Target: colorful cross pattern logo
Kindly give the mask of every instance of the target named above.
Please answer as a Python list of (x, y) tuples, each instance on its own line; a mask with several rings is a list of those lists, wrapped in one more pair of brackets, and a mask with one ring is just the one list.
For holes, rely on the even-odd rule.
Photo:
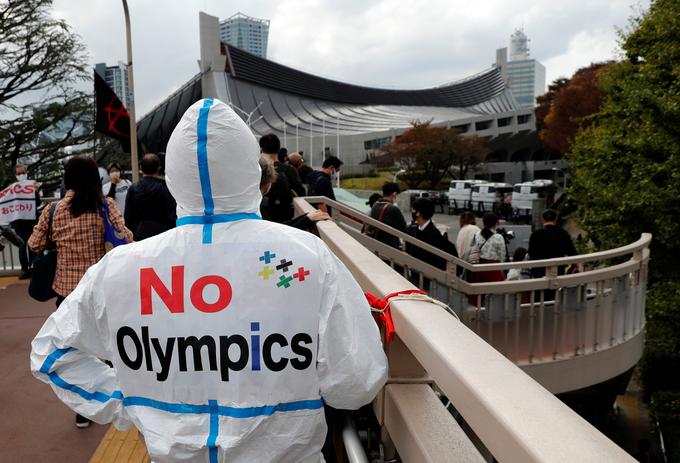
[(260, 276), (265, 280), (268, 280), (271, 275), (275, 273), (276, 272), (267, 265), (265, 265), (262, 271), (257, 274)]
[(276, 287), (286, 289), (305, 281), (310, 274), (310, 271), (301, 266), (297, 268), (297, 272), (294, 271), (294, 264), (292, 260), (284, 258), (280, 259), (278, 265), (274, 260), (276, 257), (276, 253), (270, 251), (266, 251), (259, 257), (259, 261), (265, 264), (262, 269), (258, 274), (263, 280), (268, 281), (274, 276), (273, 280), (276, 281)]
[(304, 269), (304, 267), (300, 267), (297, 273), (293, 275), (293, 278), (297, 278), (300, 282), (305, 281), (305, 277), (309, 275), (310, 273), (309, 271)]
[(271, 251), (265, 251), (263, 255), (259, 257), (259, 260), (264, 262), (266, 264), (270, 264), (272, 261), (276, 256), (277, 255), (269, 252)]
[(294, 279), (290, 276), (286, 277), (285, 275), (281, 275), (278, 284), (277, 282), (277, 287), (281, 287), (288, 288), (291, 286), (290, 282)]
[(292, 266), (292, 261), (286, 261), (286, 259), (281, 259), (280, 264), (281, 265), (276, 266), (277, 271), (278, 270), (282, 270), (283, 272), (287, 272), (290, 266)]

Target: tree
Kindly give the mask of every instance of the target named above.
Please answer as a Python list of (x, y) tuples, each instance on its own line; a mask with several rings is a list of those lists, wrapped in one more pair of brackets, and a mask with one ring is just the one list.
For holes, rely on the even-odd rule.
[(65, 155), (64, 148), (68, 146), (82, 146), (85, 141), (92, 138), (92, 100), (90, 95), (75, 89), (79, 84), (89, 79), (85, 50), (78, 36), (72, 32), (64, 21), (54, 19), (48, 14), (53, 0), (0, 0), (0, 109), (2, 116), (0, 123), (0, 158), (5, 169), (0, 175), (0, 184), (5, 183), (16, 163), (21, 162), (29, 165), (29, 172), (42, 181), (54, 176), (59, 159)]
[(459, 151), (455, 155), (455, 162), (454, 167), (458, 168), (456, 175), (449, 170), (451, 177), (459, 179), (464, 179), (480, 165), (486, 158), (490, 151), (485, 142), (482, 138), (475, 135), (459, 137), (460, 141)]
[(546, 126), (544, 121), (549, 112), (557, 94), (561, 88), (563, 88), (568, 82), (570, 80), (561, 76), (548, 86), (548, 91), (544, 94), (537, 97), (537, 106), (535, 109), (535, 114), (536, 128), (539, 132)]
[[(578, 219), (591, 238), (603, 248), (618, 246), (637, 240), (642, 232), (653, 232), (647, 303), (647, 339), (643, 373), (646, 389), (653, 390), (657, 387), (651, 378), (668, 376), (668, 357), (680, 358), (680, 337), (677, 330), (669, 333), (665, 327), (678, 325), (680, 313), (680, 223), (677, 219), (680, 215), (680, 90), (680, 4), (673, 0), (654, 0), (648, 12), (633, 20), (631, 31), (620, 37), (627, 59), (610, 66), (600, 75), (604, 100), (600, 111), (591, 118), (591, 123), (579, 133), (568, 157), (573, 183), (568, 193), (576, 205)], [(674, 378), (675, 387), (680, 389), (680, 382)], [(655, 358), (667, 359), (656, 363)]]
[(589, 122), (587, 117), (597, 112), (602, 104), (603, 96), (598, 77), (601, 72), (606, 69), (609, 63), (597, 63), (580, 69), (569, 79), (558, 79), (550, 85), (547, 93), (537, 99), (539, 105), (536, 110), (537, 129), (541, 139), (547, 149), (565, 155), (569, 150), (579, 129)]
[(405, 131), (392, 142), (382, 148), (383, 153), (407, 171), (399, 177), (411, 188), (417, 188), (423, 185), (432, 189), (436, 189), (444, 177), (452, 174), (451, 170), (456, 167), (461, 178), (477, 165), (482, 162), (488, 151), (482, 140), (477, 137), (461, 137), (457, 129), (435, 126), (431, 126), (429, 121), (424, 123), (417, 121), (412, 123), (412, 127)]

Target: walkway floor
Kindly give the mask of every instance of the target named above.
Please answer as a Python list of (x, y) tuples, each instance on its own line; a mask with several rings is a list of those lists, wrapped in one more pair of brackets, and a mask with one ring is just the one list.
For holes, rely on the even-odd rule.
[(30, 342), (54, 308), (54, 300), (44, 303), (35, 302), (27, 294), (27, 286), (14, 278), (0, 278), (0, 373), (0, 408), (2, 415), (0, 422), (0, 462), (36, 462), (73, 463), (88, 462), (102, 439), (108, 427), (94, 424), (86, 429), (76, 429), (74, 413), (59, 401), (49, 386), (33, 378), (29, 369)]

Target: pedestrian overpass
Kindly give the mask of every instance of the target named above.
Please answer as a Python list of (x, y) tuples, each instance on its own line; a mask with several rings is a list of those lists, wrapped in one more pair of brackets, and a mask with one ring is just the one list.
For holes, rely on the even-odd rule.
[[(381, 461), (428, 462), (442, 461), (559, 462), (613, 462), (634, 461), (627, 453), (556, 398), (554, 394), (577, 390), (609, 380), (630, 370), (642, 356), (645, 319), (644, 306), (651, 235), (645, 234), (635, 243), (607, 251), (553, 260), (497, 264), (473, 265), (444, 253), (380, 223), (350, 207), (324, 198), (295, 198), (296, 212), (307, 212), (320, 202), (332, 207), (334, 221), (317, 223), (318, 235), (347, 266), (363, 289), (379, 297), (416, 287), (403, 275), (418, 272), (418, 287), (430, 280), (430, 294), (448, 305), (450, 310), (425, 300), (394, 298), (389, 306), (397, 333), (394, 341), (385, 345), (390, 367), (388, 383), (371, 406), (380, 427)], [(396, 236), (447, 260), (447, 270), (441, 270), (360, 233), (364, 222)], [(546, 267), (546, 277), (540, 279), (472, 284), (457, 277), (459, 267), (471, 272), (526, 267)], [(131, 449), (128, 461), (148, 461), (135, 432), (120, 437), (111, 429), (91, 461), (124, 461), (110, 455), (111, 449)], [(349, 420), (339, 432), (350, 462), (368, 461), (357, 431)], [(18, 273), (18, 263), (10, 245), (1, 254), (0, 274)], [(581, 263), (587, 271), (571, 275), (558, 275), (558, 266)], [(452, 407), (446, 407), (442, 400), (451, 402)], [(468, 296), (477, 303), (470, 305)]]
[[(388, 383), (372, 405), (380, 426), (385, 462), (397, 457), (404, 462), (442, 461), (559, 462), (616, 462), (635, 460), (553, 395), (595, 385), (622, 374), (634, 367), (642, 355), (645, 320), (644, 304), (651, 235), (645, 233), (638, 241), (617, 249), (559, 259), (498, 264), (471, 265), (381, 223), (348, 206), (322, 197), (295, 199), (296, 213), (308, 212), (321, 203), (332, 207), (334, 222), (317, 222), (318, 234), (350, 270), (363, 289), (379, 297), (416, 287), (403, 275), (417, 271), (420, 289), (430, 279), (429, 293), (450, 306), (450, 311), (424, 300), (396, 299), (389, 305), (397, 334), (394, 341), (385, 345), (390, 367)], [(443, 271), (361, 233), (362, 225), (369, 224), (447, 260), (447, 268)], [(456, 276), (460, 266), (470, 272), (516, 268), (545, 267), (546, 277), (538, 279), (471, 284)], [(558, 266), (583, 263), (585, 272), (558, 276)], [(452, 414), (439, 398), (445, 396), (457, 410)], [(354, 446), (351, 439), (345, 441), (349, 453)], [(469, 294), (476, 303), (468, 303)]]

